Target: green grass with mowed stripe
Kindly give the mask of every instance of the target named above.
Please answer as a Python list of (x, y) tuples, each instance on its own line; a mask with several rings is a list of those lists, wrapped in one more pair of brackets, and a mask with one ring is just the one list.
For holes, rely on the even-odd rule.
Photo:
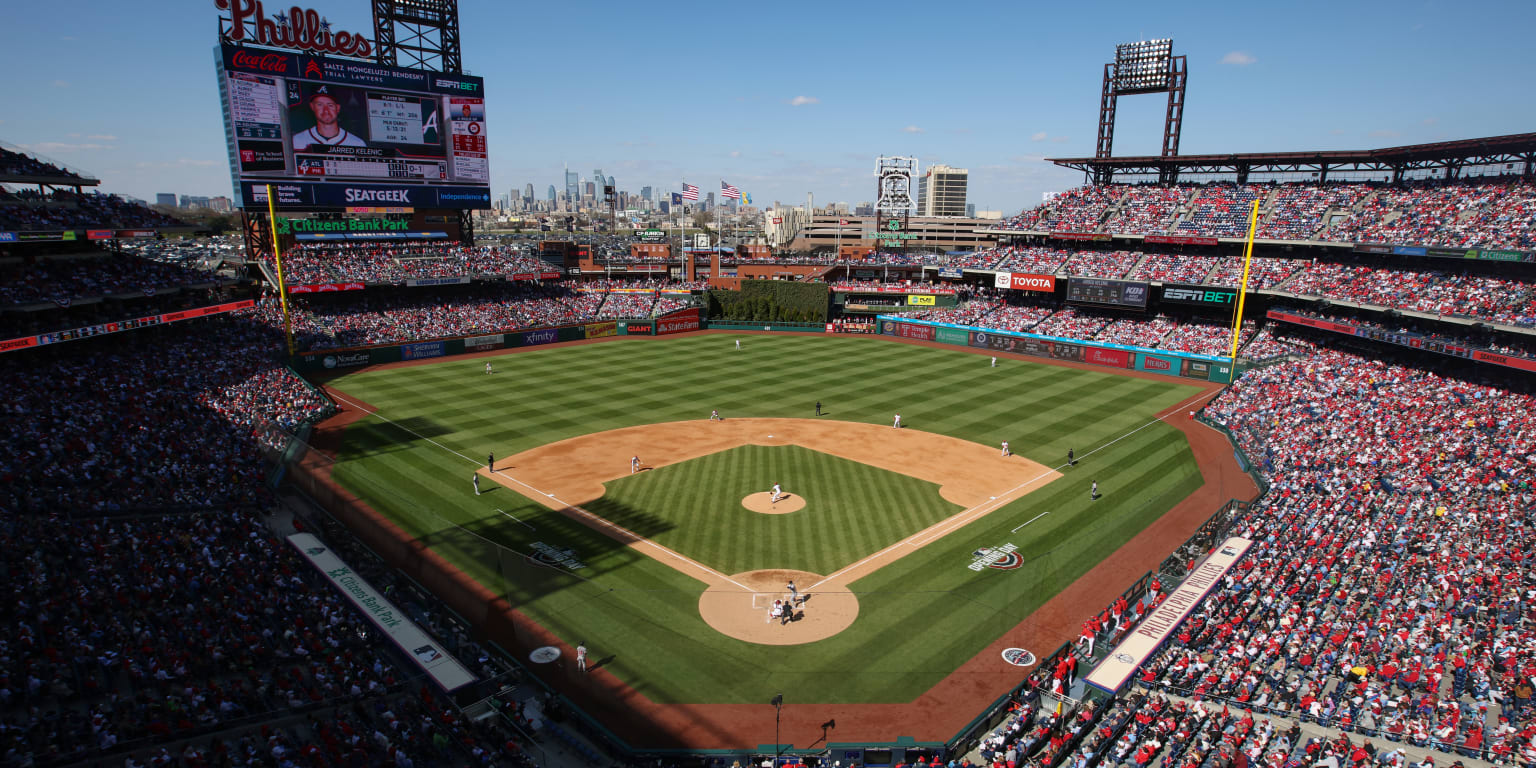
[[(378, 408), (380, 413), (349, 426), (333, 472), (339, 481), (570, 644), (583, 640), (608, 670), (654, 701), (754, 703), (792, 686), (801, 702), (901, 702), (911, 700), (1005, 632), (1199, 486), (1201, 478), (1183, 435), (1154, 416), (1200, 392), (1191, 385), (1009, 359), (991, 369), (988, 356), (872, 338), (751, 335), (738, 352), (729, 333), (669, 339), (634, 339), (527, 351), (495, 358), (496, 375), (485, 375), (483, 358), (344, 375), (333, 386)], [(812, 417), (818, 399), (826, 419), (885, 424), (899, 411), (904, 425), (994, 446), (1007, 439), (1016, 453), (1065, 472), (1063, 477), (852, 584), (860, 603), (860, 616), (851, 628), (824, 641), (798, 646), (762, 646), (726, 638), (704, 624), (696, 609), (704, 584), (503, 487), (475, 497), (469, 480), (490, 451), (501, 457), (558, 440), (626, 426), (707, 417), (711, 408), (731, 417)], [(727, 573), (772, 566), (829, 573), (958, 511), (930, 484), (803, 449), (747, 446), (608, 483), (609, 493), (586, 508)], [(800, 514), (755, 516), (739, 506), (743, 494), (760, 491), (791, 466), (809, 505)], [(968, 570), (973, 550), (1013, 543), (1026, 561), (1018, 570)], [(579, 569), (557, 569), (538, 564), (529, 553), (551, 549), (569, 553)], [(1104, 497), (1090, 502), (1087, 487), (1096, 479)], [(1062, 467), (1068, 447), (1082, 460), (1074, 467)]]

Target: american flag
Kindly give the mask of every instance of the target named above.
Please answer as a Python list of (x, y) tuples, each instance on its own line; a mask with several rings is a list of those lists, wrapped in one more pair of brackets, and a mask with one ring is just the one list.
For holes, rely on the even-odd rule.
[(738, 188), (729, 184), (722, 180), (721, 183), (721, 193), (723, 198), (732, 198), (740, 200), (742, 195)]
[(685, 200), (690, 200), (695, 201), (699, 200), (699, 187), (684, 183), (683, 186), (682, 198)]

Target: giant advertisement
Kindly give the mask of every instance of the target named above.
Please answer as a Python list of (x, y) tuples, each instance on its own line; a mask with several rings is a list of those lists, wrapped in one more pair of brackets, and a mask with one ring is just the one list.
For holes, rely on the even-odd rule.
[(225, 42), (220, 46), (217, 65), (233, 177), (243, 206), (265, 205), (263, 184), (281, 184), (279, 204), (320, 206), (373, 205), (455, 208), (490, 208), (483, 79), (471, 76), (401, 68), (295, 52), (250, 48)]
[(1069, 277), (1066, 301), (1070, 303), (1084, 303), (1145, 309), (1148, 302), (1149, 284), (1144, 282), (1093, 278)]
[(1208, 286), (1168, 283), (1162, 287), (1161, 302), (1211, 307), (1229, 308), (1235, 304), (1237, 295), (1237, 288), (1221, 286)]
[(997, 272), (995, 276), (995, 287), (1001, 289), (1008, 289), (1047, 292), (1055, 292), (1055, 276), (1023, 273)]

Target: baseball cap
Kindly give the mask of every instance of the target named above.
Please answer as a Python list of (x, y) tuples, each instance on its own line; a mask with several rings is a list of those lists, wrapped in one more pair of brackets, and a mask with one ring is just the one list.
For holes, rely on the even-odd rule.
[(329, 92), (328, 85), (320, 85), (313, 89), (305, 100), (306, 105), (319, 96), (325, 96), (339, 103), (337, 96)]

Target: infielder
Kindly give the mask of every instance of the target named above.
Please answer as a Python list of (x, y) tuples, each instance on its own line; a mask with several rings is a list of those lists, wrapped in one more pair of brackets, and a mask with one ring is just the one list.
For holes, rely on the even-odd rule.
[(1001, 444), (1001, 457), (1007, 457), (1011, 456), (1009, 442), (1005, 440)]
[(894, 417), (893, 428), (901, 429), (901, 417), (898, 412)]
[(631, 474), (637, 473), (640, 465), (640, 461), (637, 456), (632, 456), (631, 463)]
[(481, 491), (479, 485), (479, 477), (476, 473), (473, 477), (473, 485), (476, 496), (481, 495)]
[(1096, 481), (1093, 481), (1091, 487), (1091, 493), (1090, 491), (1091, 500), (1096, 500), (1099, 496), (1099, 494)]
[(776, 482), (773, 486), (770, 492), (771, 504), (776, 503), (782, 495), (781, 487), (779, 483)]
[(485, 373), (489, 375), (493, 373), (493, 367), (491, 362), (487, 362), (485, 365)]
[(719, 415), (718, 410), (712, 410), (710, 415), (709, 420), (714, 421), (723, 421), (723, 418)]
[(576, 651), (576, 658), (578, 669), (584, 673), (587, 671), (586, 658), (588, 652), (583, 640), (579, 642)]

